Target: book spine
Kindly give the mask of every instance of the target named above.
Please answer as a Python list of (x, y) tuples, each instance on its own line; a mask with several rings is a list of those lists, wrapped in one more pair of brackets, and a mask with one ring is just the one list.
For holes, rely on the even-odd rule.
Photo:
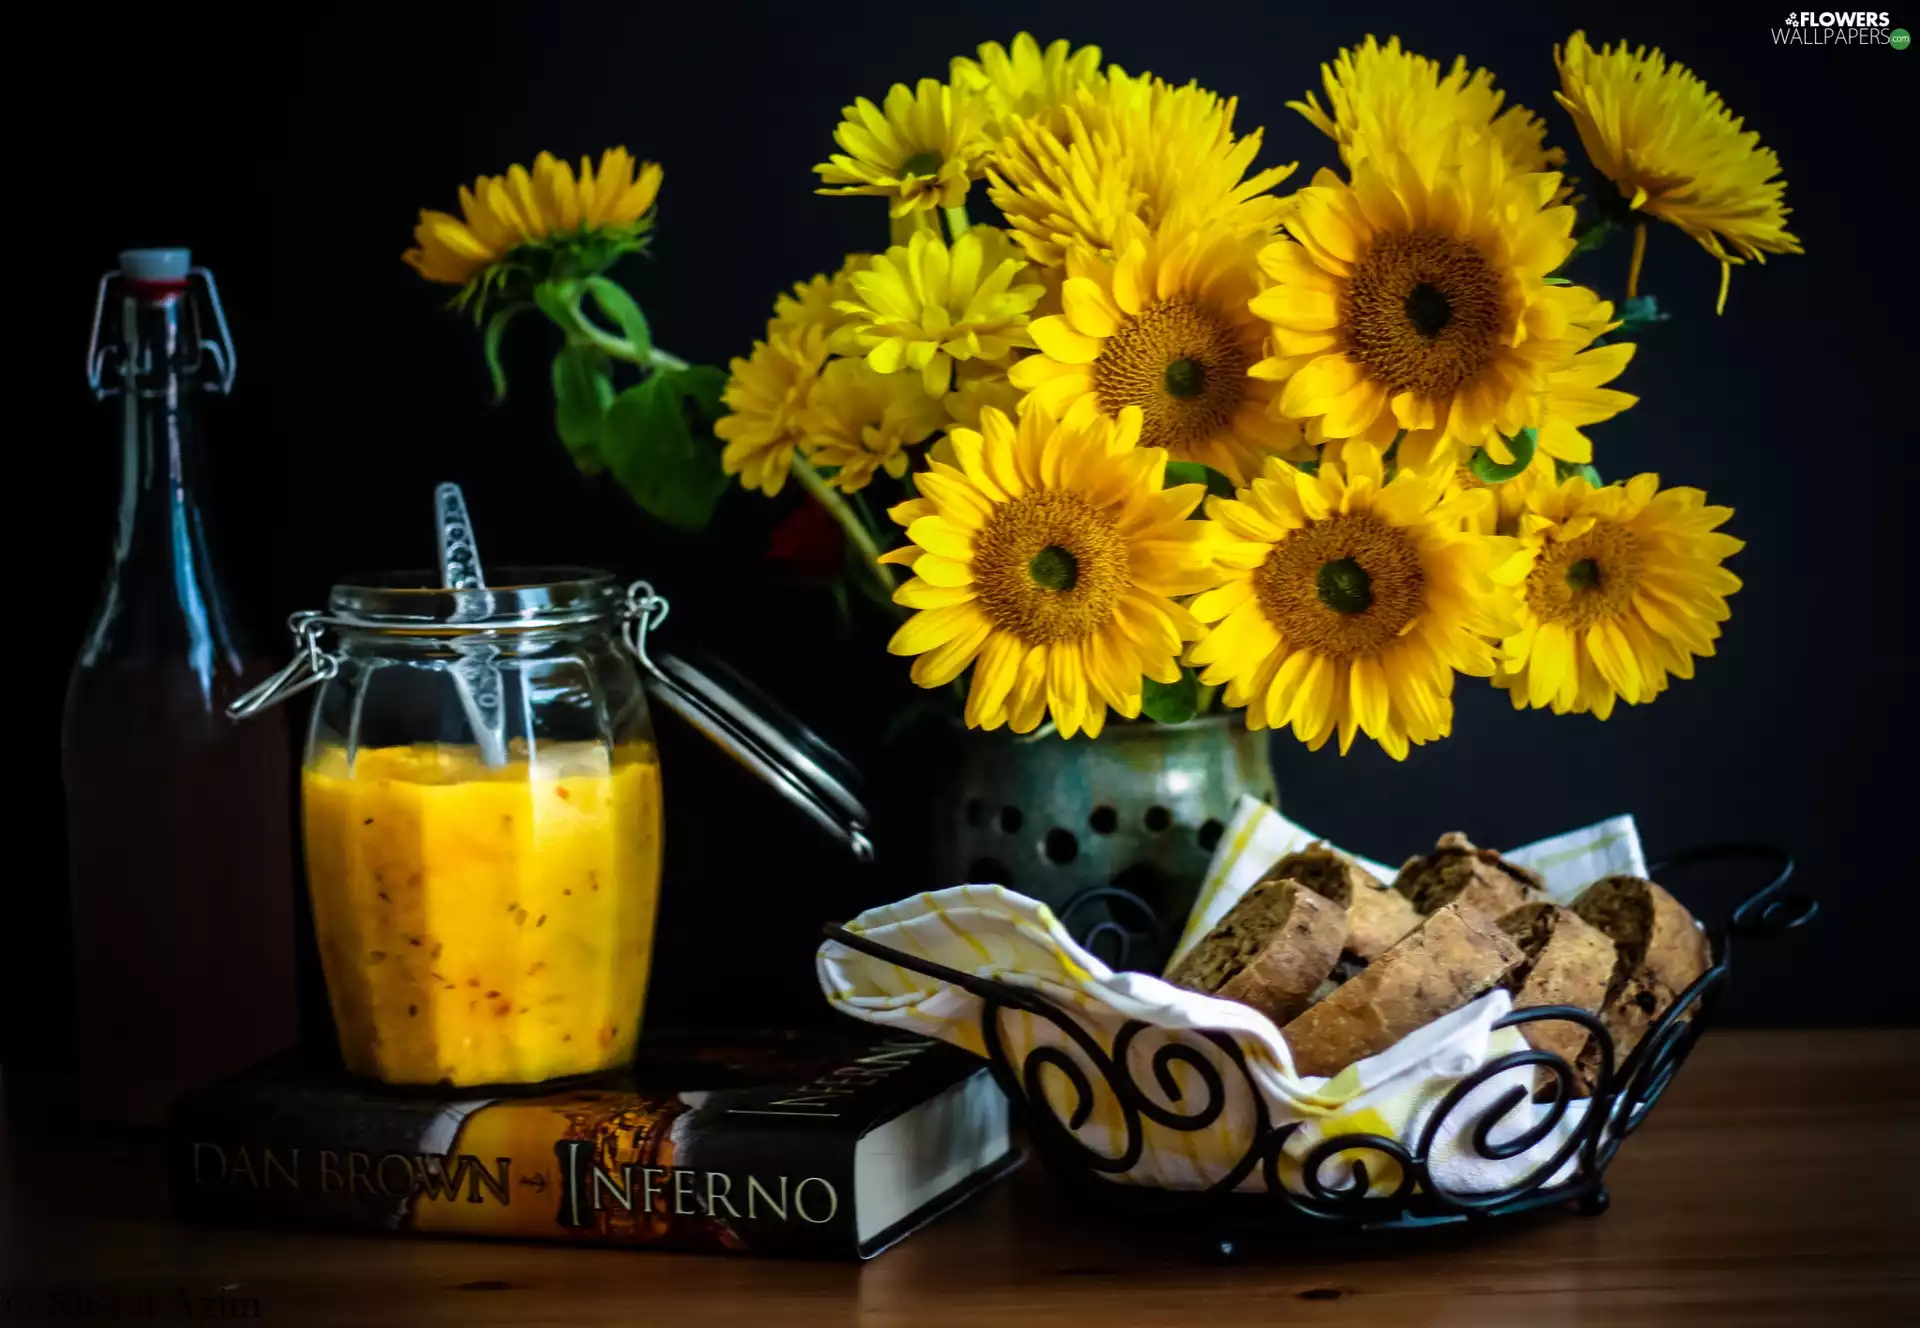
[(172, 1122), (168, 1177), (177, 1213), (186, 1218), (223, 1224), (312, 1226), (426, 1235), (452, 1235), (845, 1258), (857, 1257), (850, 1139), (841, 1134), (726, 1128), (720, 1120), (698, 1120), (678, 1099), (582, 1092), (548, 1098), (479, 1103), (417, 1118), (366, 1115), (353, 1122), (308, 1120), (283, 1103), (181, 1104)]

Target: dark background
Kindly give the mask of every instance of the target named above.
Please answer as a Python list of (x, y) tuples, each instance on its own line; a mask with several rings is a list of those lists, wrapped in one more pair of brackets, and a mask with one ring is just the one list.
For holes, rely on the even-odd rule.
[[(15, 321), (32, 335), (14, 391), (12, 527), (32, 620), (15, 626), (26, 796), (18, 836), (58, 842), (57, 699), (105, 564), (115, 473), (108, 417), (90, 404), (79, 372), (95, 280), (126, 245), (185, 243), (220, 276), (241, 357), (236, 397), (210, 407), (211, 509), (235, 602), (259, 643), (277, 656), (287, 611), (320, 605), (338, 575), (429, 560), (431, 485), (463, 482), (490, 562), (579, 562), (650, 577), (675, 600), (674, 639), (724, 652), (831, 738), (885, 772), (891, 805), (934, 794), (945, 758), (935, 748), (882, 752), (886, 715), (911, 692), (904, 664), (838, 627), (826, 602), (763, 561), (772, 507), (735, 490), (707, 542), (664, 533), (615, 492), (577, 476), (550, 428), (545, 328), (519, 324), (508, 357), (517, 391), (491, 405), (476, 338), (400, 260), (419, 206), (453, 208), (455, 185), (550, 149), (574, 159), (618, 142), (667, 167), (654, 254), (623, 267), (663, 346), (710, 364), (747, 351), (777, 289), (883, 237), (880, 204), (810, 192), (843, 103), (925, 75), (944, 76), (949, 56), (1023, 29), (1103, 45), (1107, 59), (1240, 96), (1239, 127), (1268, 126), (1264, 160), (1334, 165), (1332, 146), (1282, 104), (1317, 83), (1319, 63), (1369, 31), (1491, 67), (1510, 96), (1542, 112), (1579, 169), (1578, 139), (1552, 98), (1551, 44), (1584, 23), (1596, 42), (1623, 34), (1692, 64), (1781, 156), (1805, 254), (1735, 271), (1727, 317), (1712, 316), (1718, 268), (1676, 230), (1654, 226), (1644, 282), (1677, 316), (1650, 334), (1622, 382), (1643, 404), (1595, 432), (1609, 477), (1651, 468), (1737, 508), (1739, 594), (1719, 654), (1651, 707), (1621, 708), (1610, 722), (1512, 711), (1503, 693), (1463, 679), (1454, 736), (1396, 765), (1368, 745), (1346, 758), (1279, 742), (1282, 801), (1293, 817), (1352, 849), (1394, 861), (1451, 827), (1508, 845), (1630, 810), (1654, 855), (1704, 841), (1760, 838), (1791, 844), (1826, 911), (1816, 931), (1745, 953), (1730, 1009), (1753, 1023), (1911, 1022), (1914, 988), (1899, 958), (1913, 936), (1913, 831), (1898, 740), (1905, 737), (1913, 427), (1894, 374), (1912, 363), (1908, 166), (1920, 51), (1775, 46), (1765, 5), (1734, 21), (1612, 5), (962, 6), (563, 6), (303, 12), (298, 28), (269, 11), (178, 9), (148, 28), (73, 17), (36, 47), (34, 115), (16, 123), (15, 223), (34, 226)], [(745, 776), (665, 720), (669, 842), (660, 964), (649, 1024), (727, 1024), (773, 1008), (797, 1021), (823, 1013), (809, 965), (819, 922), (938, 883), (914, 878), (918, 822), (896, 809), (880, 867), (857, 869)], [(12, 1002), (9, 1034), (44, 1053), (60, 1045), (64, 904), (58, 855), (13, 887), (8, 931), (17, 979), (35, 982), (31, 1019)], [(1621, 241), (1584, 258), (1576, 274), (1617, 295), (1628, 255)], [(1711, 918), (1735, 898), (1731, 881), (1689, 898)]]

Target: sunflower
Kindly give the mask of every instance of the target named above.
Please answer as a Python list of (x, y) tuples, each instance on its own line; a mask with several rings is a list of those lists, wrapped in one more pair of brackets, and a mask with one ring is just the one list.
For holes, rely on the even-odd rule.
[(1367, 156), (1402, 152), (1439, 124), (1487, 136), (1496, 142), (1511, 171), (1522, 174), (1556, 169), (1565, 162), (1565, 150), (1545, 147), (1546, 124), (1539, 116), (1518, 105), (1502, 109), (1505, 94), (1494, 89), (1492, 73), (1482, 68), (1469, 71), (1464, 57), (1458, 57), (1444, 78), (1438, 62), (1402, 49), (1396, 36), (1382, 46), (1370, 34), (1361, 45), (1340, 52), (1333, 64), (1321, 66), (1328, 109), (1309, 91), (1304, 102), (1286, 103), (1337, 143), (1342, 161), (1350, 167)]
[(827, 333), (830, 350), (834, 347), (834, 335), (850, 324), (849, 316), (835, 308), (835, 304), (852, 297), (851, 272), (872, 262), (872, 254), (854, 253), (846, 256), (841, 268), (830, 277), (822, 273), (794, 285), (789, 293), (777, 294), (769, 332), (792, 331), (805, 326), (819, 326)]
[[(1764, 263), (1767, 253), (1801, 253), (1801, 242), (1789, 232), (1779, 161), (1697, 76), (1656, 49), (1603, 46), (1596, 52), (1579, 31), (1554, 53), (1563, 84), (1556, 98), (1571, 114), (1593, 166), (1616, 185), (1628, 208), (1671, 222), (1698, 243), (1723, 266), (1716, 310), (1724, 311), (1732, 265), (1750, 259)], [(1636, 294), (1645, 241), (1645, 222), (1637, 225), (1628, 281), (1628, 296)]]
[(950, 84), (979, 97), (987, 110), (986, 134), (989, 139), (998, 139), (1018, 118), (1048, 115), (1079, 88), (1091, 86), (1100, 79), (1101, 48), (1093, 45), (1073, 49), (1067, 40), (1059, 38), (1043, 49), (1029, 33), (1021, 32), (1006, 49), (997, 42), (985, 42), (977, 48), (979, 60), (955, 56), (950, 65)]
[(1552, 457), (1543, 450), (1537, 450), (1527, 468), (1518, 476), (1499, 484), (1488, 484), (1464, 464), (1453, 469), (1453, 484), (1456, 489), (1469, 491), (1484, 490), (1492, 496), (1492, 502), (1480, 504), (1466, 512), (1466, 528), (1481, 534), (1517, 535), (1529, 496), (1541, 486), (1552, 487), (1558, 483), (1558, 470)]
[(1358, 444), (1345, 449), (1343, 462), (1323, 462), (1314, 475), (1270, 458), (1258, 480), (1231, 499), (1209, 497), (1206, 512), (1222, 533), (1214, 549), (1225, 583), (1192, 601), (1193, 616), (1214, 626), (1188, 653), (1206, 684), (1226, 683), (1225, 702), (1245, 708), (1249, 728), (1291, 726), (1296, 736), (1315, 750), (1337, 731), (1343, 754), (1358, 730), (1376, 740), (1394, 759), (1404, 759), (1410, 746), (1445, 736), (1451, 730), (1453, 672), (1487, 676), (1495, 670), (1491, 638), (1511, 629), (1512, 592), (1493, 583), (1492, 573), (1513, 556), (1516, 541), (1468, 528), (1477, 510), (1492, 501), (1484, 491), (1460, 491), (1445, 471), (1402, 468), (1386, 481), (1379, 448)]
[(1477, 445), (1504, 463), (1512, 459), (1505, 439), (1540, 422), (1545, 377), (1578, 350), (1573, 320), (1594, 304), (1591, 291), (1546, 281), (1572, 251), (1573, 208), (1550, 203), (1559, 178), (1551, 173), (1513, 174), (1492, 141), (1435, 135), (1406, 152), (1366, 157), (1355, 164), (1350, 183), (1323, 169), (1298, 195), (1284, 222), (1291, 237), (1265, 246), (1259, 260), (1274, 284), (1251, 302), (1253, 311), (1272, 325), (1272, 356), (1252, 367), (1254, 376), (1283, 384), (1280, 412), (1306, 422), (1308, 442), (1359, 439), (1386, 447), (1404, 430), (1402, 464), (1444, 463)]
[(788, 331), (770, 330), (766, 341), (756, 342), (749, 358), (733, 358), (722, 400), (730, 412), (715, 423), (713, 432), (726, 443), (721, 460), (725, 474), (739, 475), (744, 486), (774, 496), (782, 489), (790, 469), (794, 450), (801, 440), (800, 419), (827, 357), (824, 328), (810, 326)]
[(1293, 164), (1246, 175), (1261, 147), (1261, 130), (1237, 138), (1231, 130), (1237, 103), (1191, 84), (1178, 88), (1151, 76), (1132, 77), (1116, 68), (1095, 83), (1078, 89), (1051, 115), (1018, 121), (999, 145), (987, 172), (989, 196), (1034, 262), (1058, 267), (1075, 241), (1110, 252), (1125, 220), (1136, 216), (1155, 229), (1177, 216), (1192, 225), (1218, 220), (1247, 234), (1271, 234), (1284, 204), (1268, 192), (1294, 170)]
[(637, 163), (623, 146), (604, 151), (598, 170), (583, 156), (577, 179), (570, 164), (542, 151), (530, 172), (516, 163), (502, 176), (480, 176), (472, 187), (460, 187), (461, 217), (423, 208), (414, 233), (416, 244), (402, 258), (430, 281), (463, 286), (460, 304), (503, 275), (505, 261), (526, 251), (542, 251), (550, 258), (564, 251), (575, 254), (596, 271), (621, 253), (640, 247), (664, 173), (657, 163)]
[(1730, 508), (1706, 505), (1704, 493), (1690, 487), (1660, 490), (1656, 474), (1642, 474), (1625, 483), (1595, 488), (1579, 476), (1533, 491), (1520, 527), (1523, 556), (1501, 574), (1523, 592), (1517, 629), (1501, 640), (1495, 684), (1507, 690), (1516, 709), (1550, 707), (1556, 713), (1593, 713), (1605, 720), (1618, 699), (1632, 705), (1650, 701), (1667, 687), (1669, 675), (1692, 678), (1694, 656), (1711, 656), (1729, 610), (1725, 598), (1742, 587), (1739, 579), (1720, 565), (1744, 543), (1716, 530), (1733, 514)]
[(814, 466), (837, 468), (829, 481), (847, 493), (867, 487), (878, 469), (898, 479), (905, 474), (908, 465), (907, 446), (921, 442), (948, 422), (945, 412), (911, 375), (882, 375), (869, 368), (863, 360), (839, 358), (828, 363), (808, 395), (807, 403), (794, 422), (803, 439), (801, 446)]
[(876, 371), (889, 375), (907, 366), (920, 371), (927, 394), (938, 397), (947, 393), (955, 360), (1003, 361), (1013, 349), (1031, 347), (1030, 312), (1043, 293), (1039, 284), (1012, 284), (1026, 265), (1003, 231), (974, 225), (948, 246), (933, 231), (916, 231), (907, 244), (892, 247), (850, 277), (854, 295), (834, 307), (852, 317), (850, 337)]
[(987, 146), (982, 134), (986, 105), (977, 94), (924, 77), (913, 91), (896, 83), (885, 97), (884, 110), (863, 97), (843, 110), (843, 120), (834, 133), (842, 151), (814, 168), (825, 186), (816, 192), (831, 195), (877, 195), (890, 198), (890, 214), (898, 219), (919, 210), (961, 205)]
[(1107, 259), (1081, 243), (1069, 254), (1063, 314), (1035, 319), (1030, 329), (1040, 353), (1015, 362), (1008, 374), (1013, 386), (1031, 392), (1031, 402), (1077, 426), (1096, 414), (1114, 418), (1133, 405), (1143, 412), (1142, 445), (1166, 448), (1173, 459), (1201, 462), (1244, 484), (1258, 471), (1265, 455), (1297, 448), (1301, 430), (1270, 412), (1273, 384), (1248, 377), (1247, 369), (1263, 355), (1268, 327), (1248, 311), (1248, 302), (1261, 285), (1256, 257), (1260, 241), (1217, 222), (1202, 228), (1167, 228), (1154, 235), (1138, 220), (1128, 219), (1118, 237), (1119, 256)]
[(1062, 425), (1042, 409), (1028, 409), (1016, 426), (1002, 411), (984, 409), (979, 430), (957, 429), (948, 434), (957, 466), (935, 461), (917, 478), (921, 496), (891, 510), (913, 543), (884, 557), (910, 566), (915, 576), (895, 593), (896, 602), (919, 611), (892, 637), (891, 653), (916, 656), (911, 677), (924, 688), (942, 687), (974, 665), (964, 718), (970, 727), (1031, 732), (1048, 712), (1062, 736), (1100, 734), (1109, 708), (1128, 718), (1141, 713), (1143, 679), (1177, 681), (1182, 644), (1199, 636), (1198, 624), (1172, 599), (1212, 584), (1205, 522), (1186, 520), (1205, 493), (1200, 484), (1163, 489), (1166, 453), (1138, 446), (1140, 415), (1130, 410), (1117, 423), (1098, 418), (1079, 428)]

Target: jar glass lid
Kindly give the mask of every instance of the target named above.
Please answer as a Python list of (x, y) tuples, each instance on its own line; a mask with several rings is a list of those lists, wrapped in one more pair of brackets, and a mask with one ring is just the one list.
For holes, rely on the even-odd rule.
[(609, 571), (570, 565), (490, 568), (490, 583), (474, 588), (448, 589), (438, 571), (424, 569), (357, 576), (331, 588), (328, 615), (335, 625), (349, 629), (466, 632), (528, 630), (579, 625), (618, 617), (624, 602), (623, 586)]

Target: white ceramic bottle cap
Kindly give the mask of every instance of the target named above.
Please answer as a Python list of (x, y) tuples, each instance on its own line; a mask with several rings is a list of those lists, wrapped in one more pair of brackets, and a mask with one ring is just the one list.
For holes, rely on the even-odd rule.
[(132, 249), (120, 252), (119, 265), (122, 276), (130, 280), (142, 282), (183, 282), (188, 278), (191, 261), (190, 249), (182, 247)]

